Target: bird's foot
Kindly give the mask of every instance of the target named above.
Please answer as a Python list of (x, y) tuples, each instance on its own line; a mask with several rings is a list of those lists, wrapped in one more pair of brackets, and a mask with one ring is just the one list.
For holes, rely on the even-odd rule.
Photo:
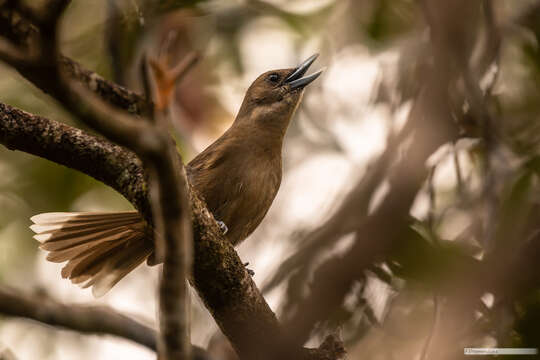
[(228, 230), (228, 228), (226, 224), (222, 221), (217, 221), (217, 223), (222, 232), (223, 235), (227, 234)]
[(249, 262), (245, 262), (247, 263), (244, 263), (244, 267), (245, 266), (247, 271), (250, 276), (254, 276), (255, 274), (256, 273), (252, 270), (246, 267), (249, 265)]

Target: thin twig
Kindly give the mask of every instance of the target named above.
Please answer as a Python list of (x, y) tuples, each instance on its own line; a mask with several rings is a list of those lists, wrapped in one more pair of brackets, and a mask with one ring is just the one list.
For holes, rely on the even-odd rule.
[(456, 147), (456, 143), (454, 142), (452, 149), (452, 154), (457, 184), (458, 194), (462, 197), (465, 193), (463, 177), (460, 164), (459, 155), (458, 151)]
[[(438, 237), (436, 233), (435, 224), (436, 195), (434, 183), (434, 175), (437, 168), (437, 163), (431, 167), (427, 180), (428, 186), (429, 199), (428, 222), (428, 227), (433, 239), (434, 243), (438, 245)], [(423, 347), (421, 355), (419, 360), (427, 360), (433, 339), (434, 339), (438, 323), (440, 299), (436, 292), (433, 295), (433, 317), (431, 327)]]
[(433, 318), (430, 330), (429, 331), (428, 336), (424, 344), (419, 360), (427, 360), (435, 335), (440, 316), (440, 300), (438, 295), (434, 294), (433, 297)]
[(436, 193), (434, 183), (434, 175), (437, 169), (437, 165), (433, 165), (430, 169), (428, 175), (427, 182), (429, 201), (429, 206), (427, 223), (429, 228), (432, 233), (434, 232), (435, 221), (436, 197)]
[(200, 58), (199, 54), (195, 51), (189, 53), (185, 58), (174, 67), (170, 71), (171, 77), (175, 84), (183, 79), (189, 72), (198, 62)]
[(168, 111), (168, 109), (172, 102), (172, 97), (174, 94), (175, 85), (186, 75), (199, 60), (199, 56), (197, 52), (194, 51), (189, 54), (181, 61), (177, 65), (170, 69), (168, 67), (168, 63), (165, 56), (159, 59), (150, 59), (149, 62), (153, 70), (154, 78), (152, 91), (156, 98), (155, 100), (157, 109), (162, 112)]
[[(160, 300), (160, 336), (159, 347), (160, 359), (190, 359), (191, 353), (189, 340), (190, 316), (190, 299), (187, 281), (191, 276), (193, 251), (191, 221), (187, 211), (190, 207), (186, 192), (176, 190), (180, 187), (186, 190), (188, 185), (184, 167), (178, 159), (175, 147), (170, 145), (168, 150), (171, 168), (163, 170), (151, 167), (155, 173), (152, 178), (161, 180), (156, 181), (159, 194), (152, 202), (155, 213), (161, 215), (160, 221), (155, 223), (157, 232), (164, 235), (158, 237), (156, 244), (156, 260), (164, 260), (163, 271), (159, 286)], [(165, 124), (170, 123), (170, 112), (165, 109), (159, 109), (152, 115), (169, 121), (153, 121), (154, 125), (166, 132)], [(144, 71), (143, 76), (147, 91), (146, 96), (150, 98), (158, 94), (151, 94), (152, 90), (157, 91), (155, 80), (148, 71)], [(180, 207), (169, 204), (171, 196), (180, 199)], [(174, 174), (163, 174), (170, 171)], [(166, 179), (161, 179), (164, 175)]]

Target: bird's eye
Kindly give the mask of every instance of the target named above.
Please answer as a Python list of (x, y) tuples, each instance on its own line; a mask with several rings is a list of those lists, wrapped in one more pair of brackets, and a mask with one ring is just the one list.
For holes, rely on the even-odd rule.
[(273, 73), (268, 76), (268, 80), (274, 83), (278, 82), (279, 78), (279, 75), (275, 73)]

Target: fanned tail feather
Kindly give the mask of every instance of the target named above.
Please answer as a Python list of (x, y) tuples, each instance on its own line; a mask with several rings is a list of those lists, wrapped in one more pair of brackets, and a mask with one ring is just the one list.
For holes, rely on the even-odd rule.
[(30, 219), (35, 224), (29, 227), (37, 234), (33, 237), (41, 243), (40, 247), (48, 252), (47, 260), (54, 262), (67, 262), (61, 273), (63, 278), (68, 278), (74, 283), (86, 288), (91, 286), (94, 296), (99, 297), (103, 295), (125, 276), (149, 257), (153, 251), (153, 243), (146, 239), (144, 222), (136, 210), (127, 212), (73, 213), (45, 213), (34, 216)]

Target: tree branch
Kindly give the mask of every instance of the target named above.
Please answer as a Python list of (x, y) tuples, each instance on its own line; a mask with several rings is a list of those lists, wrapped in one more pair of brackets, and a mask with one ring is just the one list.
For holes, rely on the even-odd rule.
[(110, 186), (121, 194), (136, 207), (145, 218), (150, 219), (150, 208), (145, 174), (140, 159), (132, 152), (101, 137), (88, 134), (80, 130), (58, 122), (20, 110), (4, 104), (0, 103), (0, 143), (12, 150), (20, 150), (41, 157), (82, 172)]
[[(141, 115), (147, 113), (150, 106), (144, 97), (126, 88), (109, 81), (96, 73), (85, 68), (79, 63), (65, 56), (61, 56), (59, 60), (63, 71), (73, 80), (78, 82), (96, 94), (102, 99), (115, 107), (125, 110), (134, 115)], [(20, 73), (31, 81), (39, 88), (45, 91), (48, 87), (45, 80), (41, 79), (40, 74)]]
[(409, 212), (416, 196), (428, 174), (425, 163), (428, 158), (436, 149), (456, 137), (457, 131), (451, 118), (452, 110), (448, 101), (448, 89), (454, 78), (454, 73), (447, 64), (438, 64), (427, 71), (424, 79), (424, 83), (411, 111), (408, 122), (414, 123), (412, 140), (402, 159), (389, 171), (388, 178), (390, 190), (376, 210), (361, 222), (356, 233), (353, 247), (345, 255), (332, 258), (321, 265), (314, 273), (310, 293), (296, 304), (296, 308), (301, 309), (285, 325), (296, 336), (299, 343), (307, 341), (312, 330), (317, 323), (326, 321), (330, 315), (331, 309), (339, 308), (355, 281), (359, 279), (370, 265), (386, 259), (391, 250), (399, 245), (410, 224)]
[[(192, 282), (209, 310), (222, 330), (242, 357), (253, 359), (266, 358), (277, 351), (281, 351), (287, 342), (274, 314), (269, 307), (249, 275), (230, 242), (224, 238), (212, 215), (194, 190), (190, 188), (189, 193), (194, 236), (194, 265)], [(148, 198), (148, 185), (141, 161), (131, 152), (98, 137), (88, 135), (83, 132), (47, 119), (29, 114), (3, 104), (0, 110), (0, 142), (13, 150), (22, 150), (57, 162), (83, 172), (113, 187), (133, 203), (148, 221), (152, 218)], [(334, 347), (322, 348), (318, 351), (305, 349), (300, 357), (307, 359), (339, 359), (343, 354), (343, 350), (337, 342)], [(99, 110), (102, 114), (88, 113), (86, 116), (105, 121), (106, 114), (117, 114), (114, 110), (110, 113)], [(80, 87), (76, 88), (78, 97), (83, 91)], [(342, 350), (338, 352), (333, 352), (336, 347)], [(81, 108), (75, 111), (81, 115)]]
[[(88, 334), (111, 335), (123, 338), (134, 342), (156, 351), (157, 347), (156, 340), (156, 331), (149, 326), (143, 324), (106, 306), (95, 306), (61, 303), (43, 294), (24, 294), (12, 288), (0, 286), (0, 314), (7, 316), (24, 318), (34, 320), (49, 325)], [(194, 360), (212, 360), (203, 348), (194, 345), (193, 350)]]
[(299, 243), (298, 250), (282, 262), (278, 270), (263, 288), (263, 292), (269, 291), (277, 286), (284, 280), (299, 269), (304, 280), (307, 278), (310, 266), (322, 249), (335, 245), (336, 239), (353, 232), (359, 228), (367, 216), (369, 202), (376, 189), (382, 182), (392, 161), (397, 155), (399, 147), (411, 132), (414, 126), (410, 121), (400, 133), (388, 137), (386, 149), (367, 169), (365, 174), (355, 185), (332, 216), (302, 237)]
[[(264, 352), (265, 345), (255, 343), (254, 338), (267, 338), (267, 333), (276, 336), (281, 332), (277, 320), (252, 280), (231, 244), (223, 236), (211, 213), (207, 209), (194, 190), (190, 188), (191, 215), (193, 220), (194, 242), (194, 265), (192, 281), (202, 299), (220, 327), (241, 354), (250, 354)], [(150, 206), (148, 200), (148, 185), (141, 162), (135, 154), (102, 138), (88, 134), (78, 129), (38, 116), (28, 113), (0, 103), (0, 142), (9, 149), (27, 152), (50, 160), (82, 172), (97, 179), (114, 188), (139, 209), (144, 209), (150, 215)], [(274, 339), (267, 339), (266, 342), (276, 345)]]
[[(148, 104), (145, 98), (136, 93), (105, 79), (96, 73), (85, 68), (79, 62), (64, 56), (60, 56), (59, 59), (63, 72), (67, 74), (72, 80), (77, 82), (95, 93), (108, 103), (116, 107), (127, 111), (132, 114), (137, 115), (145, 114), (151, 105)], [(37, 27), (33, 25), (27, 14), (21, 13), (21, 9), (15, 9), (11, 6), (9, 1), (5, 1), (0, 7), (0, 35), (23, 48), (32, 49), (39, 36), (39, 32)], [(30, 68), (26, 68), (20, 66), (15, 68), (26, 78), (40, 89), (47, 93), (53, 92), (50, 74), (46, 72), (35, 71)]]
[(0, 313), (4, 315), (32, 319), (49, 325), (56, 326), (89, 334), (106, 334), (121, 337), (135, 342), (155, 351), (156, 347), (156, 334), (155, 330), (113, 310), (104, 306), (93, 306), (70, 304), (69, 305), (57, 302), (45, 295), (25, 294), (19, 292), (12, 288), (0, 287)]
[(148, 121), (137, 121), (132, 117), (102, 101), (97, 95), (73, 81), (63, 73), (59, 61), (58, 26), (61, 15), (70, 0), (58, 0), (59, 4), (57, 8), (40, 27), (41, 37), (41, 51), (38, 61), (25, 68), (42, 69), (47, 68), (54, 85), (53, 96), (68, 110), (88, 125), (101, 132), (114, 141), (131, 149), (141, 158), (148, 172), (150, 184), (155, 185), (157, 191), (149, 193), (152, 206), (153, 223), (156, 228), (155, 252), (158, 259), (164, 258), (163, 272), (160, 282), (160, 322), (158, 357), (163, 360), (191, 360), (189, 302), (187, 280), (190, 275), (192, 260), (192, 235), (189, 214), (189, 204), (187, 194), (187, 178), (183, 165), (166, 129)]

